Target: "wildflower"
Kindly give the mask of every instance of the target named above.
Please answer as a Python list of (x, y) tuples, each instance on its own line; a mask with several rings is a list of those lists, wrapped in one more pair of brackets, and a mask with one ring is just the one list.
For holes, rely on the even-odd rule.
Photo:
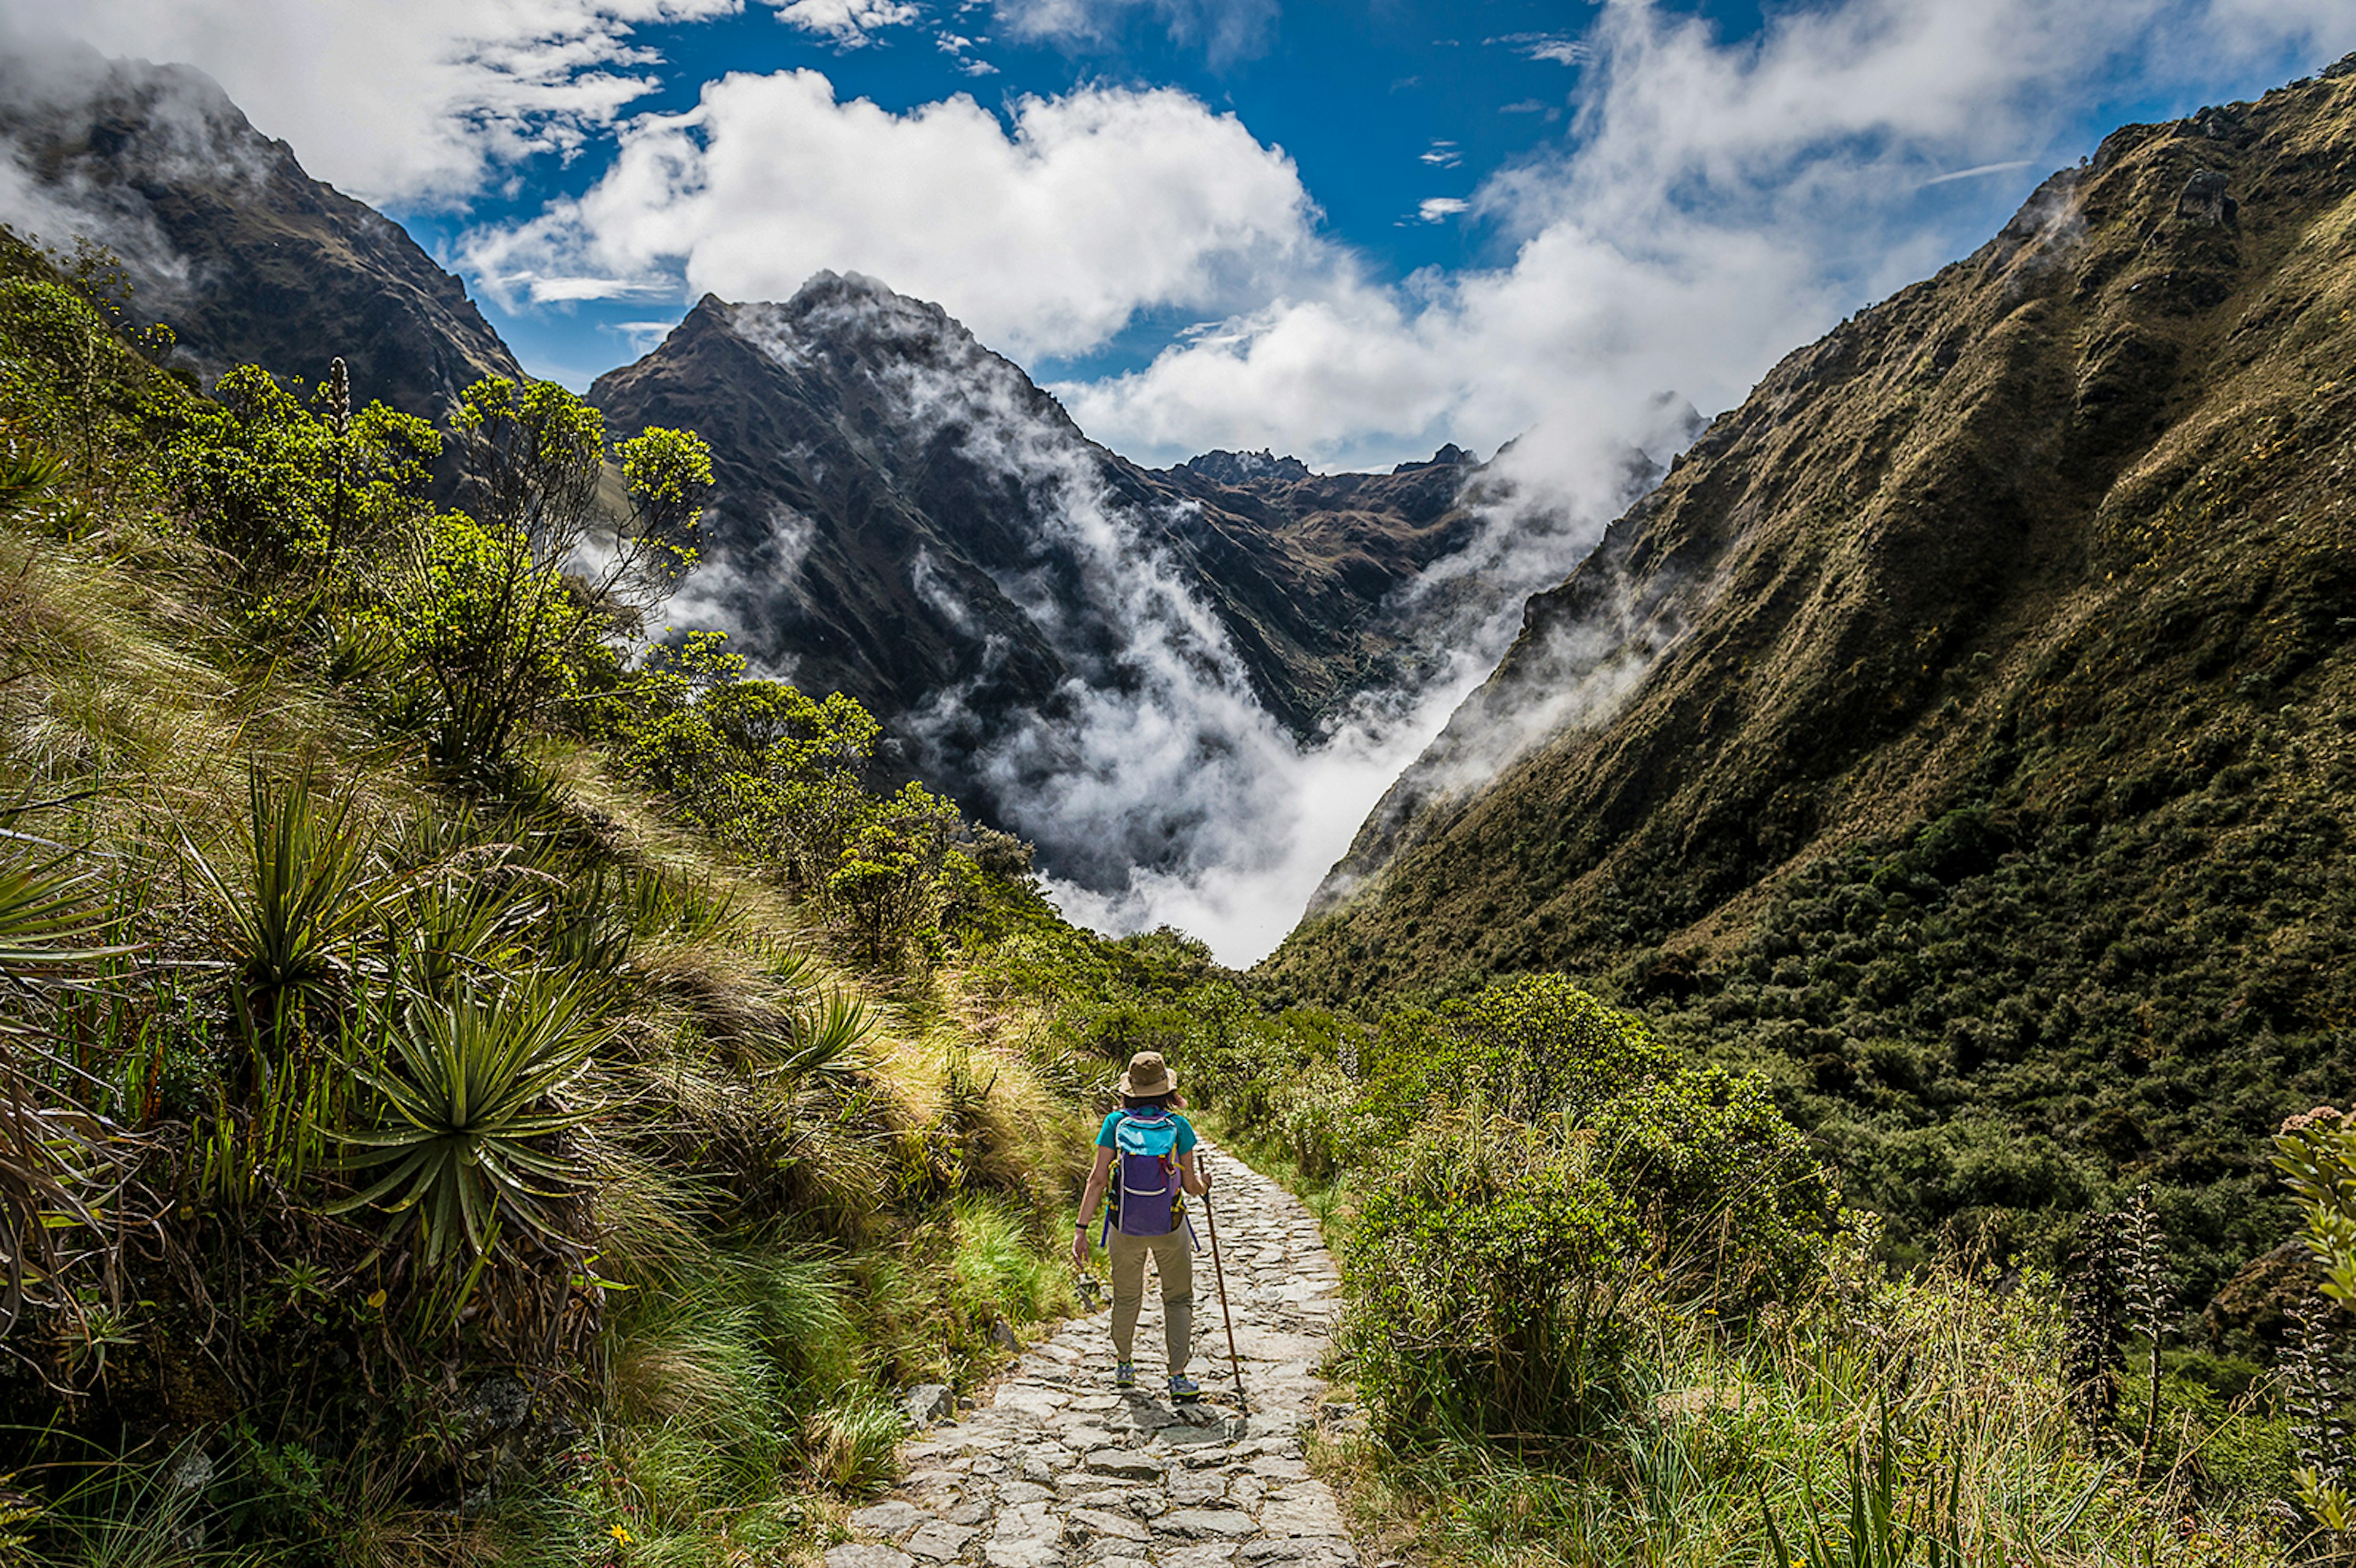
[(609, 1526), (608, 1533), (614, 1540), (617, 1547), (626, 1547), (631, 1544), (634, 1539), (630, 1532), (621, 1525)]

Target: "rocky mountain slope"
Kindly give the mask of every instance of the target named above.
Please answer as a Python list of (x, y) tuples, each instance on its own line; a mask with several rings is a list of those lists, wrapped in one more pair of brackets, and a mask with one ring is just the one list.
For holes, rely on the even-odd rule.
[[(1282, 730), (1305, 739), (1349, 694), (1389, 677), (1420, 623), (1388, 603), (1427, 563), (1463, 546), (1476, 522), (1458, 502), (1470, 464), (1462, 454), (1394, 475), (1315, 475), (1292, 459), (1218, 453), (1170, 471), (1148, 472), (1087, 440), (1054, 399), (939, 310), (867, 279), (823, 273), (785, 303), (730, 304), (709, 296), (645, 359), (599, 379), (589, 396), (621, 425), (689, 425), (712, 443), (718, 483), (701, 567), (674, 614), (736, 626), (745, 650), (811, 689), (849, 691), (882, 717), (930, 781), (993, 815), (1040, 770), (1069, 769), (1075, 711), (1161, 680), (1184, 686), (1184, 703), (1262, 709)], [(1152, 844), (1106, 846), (1101, 872), (1115, 882)], [(1029, 758), (1009, 758), (1002, 744), (1019, 715), (1034, 721)]]
[(1531, 601), (1514, 650), (1368, 822), (1312, 914), (1264, 968), (1278, 987), (1339, 1003), (1548, 966), (1604, 977), (1702, 1048), (1770, 1063), (1867, 1202), (1915, 1227), (1965, 1225), (2000, 1249), (2039, 1211), (2089, 1203), (2119, 1179), (2154, 1179), (2218, 1265), (2268, 1244), (2263, 1138), (2284, 1114), (2356, 1090), (2356, 58), (2317, 79), (2179, 123), (2122, 129), (2085, 165), (2056, 174), (1985, 247), (1789, 357), (1698, 442), (1565, 584)]
[(242, 361), (315, 379), (338, 354), (348, 361), (356, 399), (379, 399), (407, 411), (435, 418), (456, 390), (481, 375), (519, 376), (515, 359), (451, 274), (440, 269), (396, 222), (306, 175), (288, 145), (262, 135), (209, 78), (187, 67), (109, 59), (83, 51), (0, 59), (0, 219), (55, 247), (81, 235), (109, 245), (122, 259), (135, 287), (132, 315), (170, 324), (178, 335), (181, 361), (206, 376)]

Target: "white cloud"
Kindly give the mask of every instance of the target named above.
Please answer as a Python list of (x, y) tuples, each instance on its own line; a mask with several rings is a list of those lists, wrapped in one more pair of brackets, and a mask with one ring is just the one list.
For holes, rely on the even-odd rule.
[(1240, 123), (1175, 90), (1082, 89), (1064, 97), (1016, 99), (1010, 127), (964, 94), (894, 115), (862, 99), (841, 103), (821, 73), (731, 76), (708, 84), (696, 109), (677, 116), (644, 116), (625, 130), (616, 164), (590, 191), (517, 229), (477, 232), (466, 241), (466, 262), (495, 293), (545, 299), (620, 280), (668, 283), (738, 300), (784, 298), (819, 269), (862, 272), (944, 306), (993, 346), (1022, 353), (1074, 353), (1099, 344), (1148, 306), (1228, 311), (1318, 261), (1313, 208), (1289, 157), (1257, 142)]
[(917, 6), (904, 0), (788, 0), (778, 7), (777, 19), (789, 26), (828, 37), (842, 48), (861, 48), (871, 41), (870, 35), (884, 28), (913, 24), (923, 15)]
[(0, 31), (74, 36), (108, 54), (197, 66), (216, 79), (260, 129), (294, 145), (310, 173), (369, 201), (459, 204), (478, 192), (506, 165), (535, 153), (572, 154), (648, 91), (657, 59), (630, 37), (637, 26), (707, 18), (741, 9), (740, 0), (0, 0)]
[(1051, 42), (1072, 48), (1108, 46), (1137, 21), (1160, 25), (1178, 44), (1202, 47), (1215, 63), (1254, 56), (1265, 51), (1280, 13), (1278, 0), (995, 0), (993, 14), (999, 26), (1018, 38)]
[(1937, 176), (1921, 182), (1924, 188), (1962, 180), (1979, 177), (1993, 174), (2007, 173), (2033, 166), (2033, 160), (2019, 159), (1982, 165)]
[(1470, 204), (1465, 199), (1451, 197), (1430, 197), (1419, 203), (1418, 214), (1424, 222), (1437, 222), (1450, 217), (1461, 214), (1468, 210)]
[(979, 38), (969, 37), (944, 30), (936, 34), (937, 46), (943, 52), (949, 54), (958, 59), (963, 74), (977, 77), (997, 74), (998, 68), (987, 61), (971, 55), (969, 51), (979, 44), (986, 44), (991, 40), (986, 37)]
[(1583, 64), (1592, 57), (1592, 50), (1587, 43), (1565, 33), (1525, 32), (1484, 39), (1489, 44), (1505, 44), (1533, 59), (1567, 65)]
[(2317, 61), (2356, 44), (2356, 8), (2302, 0), (2115, 0), (2102, 6), (2056, 6), (2040, 0), (1861, 0), (1776, 12), (1756, 39), (1725, 45), (1709, 26), (1642, 0), (1608, 0), (1590, 32), (1570, 133), (1557, 153), (1493, 175), (1471, 205), (1514, 250), (1507, 263), (1377, 288), (1337, 266), (1166, 350), (1140, 372), (1054, 389), (1091, 434), (1136, 457), (1160, 461), (1214, 445), (1287, 446), (1316, 463), (1376, 463), (1430, 450), (1438, 437), (1484, 450), (1524, 432), (1515, 462), (1540, 464), (1569, 430), (1628, 429), (1645, 393), (1675, 387), (1707, 410), (1730, 406), (1781, 353), (1813, 337), (1857, 305), (1931, 270), (1993, 224), (1985, 209), (1959, 207), (1925, 218), (1920, 192), (1944, 170), (2062, 164), (2082, 149), (2056, 144), (2078, 109), (2117, 80), (2210, 97), (2250, 91), (2299, 49)]

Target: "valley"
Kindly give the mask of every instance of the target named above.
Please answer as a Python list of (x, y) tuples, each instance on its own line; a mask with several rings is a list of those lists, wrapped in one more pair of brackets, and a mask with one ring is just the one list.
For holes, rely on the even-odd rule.
[[(1793, 351), (1715, 419), (1648, 390), (1570, 489), (1540, 485), (1544, 426), (1484, 459), (1452, 443), (1381, 473), (1323, 472), (1269, 445), (1148, 468), (1090, 439), (1053, 392), (937, 305), (845, 267), (767, 301), (702, 293), (654, 347), (576, 394), (530, 377), (455, 277), (386, 216), (315, 179), (198, 71), (90, 57), (0, 71), (0, 1559), (45, 1563), (751, 1563), (835, 1568), (1917, 1562), (2286, 1563), (2346, 1549), (2347, 1314), (2356, 1301), (2356, 56), (2251, 101), (2117, 130), (1975, 250)], [(1091, 1131), (1142, 1051), (1172, 1063), (1220, 1164), (1245, 1392), (1114, 1392), (1090, 1275), (1068, 1266)], [(1215, 1366), (1212, 1285), (1195, 1270), (1196, 1365)]]

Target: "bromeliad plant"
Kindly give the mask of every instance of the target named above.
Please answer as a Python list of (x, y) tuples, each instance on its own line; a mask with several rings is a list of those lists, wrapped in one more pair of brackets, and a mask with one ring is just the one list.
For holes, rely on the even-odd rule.
[(257, 762), (248, 776), (251, 881), (235, 889), (209, 858), (187, 845), (188, 858), (220, 902), (237, 979), (234, 1003), (252, 1045), (265, 1059), (293, 1008), (329, 991), (351, 974), (357, 944), (375, 929), (381, 908), (399, 889), (369, 871), (369, 836), (355, 821), (349, 795), (326, 797), (308, 766), (273, 785)]
[(591, 1110), (563, 1105), (560, 1093), (611, 1035), (611, 1027), (594, 1018), (579, 986), (542, 977), (509, 982), (489, 992), (467, 990), (448, 1000), (412, 996), (374, 1040), (354, 1040), (346, 1056), (355, 1078), (380, 1098), (376, 1125), (341, 1130), (346, 1171), (376, 1174), (365, 1188), (328, 1206), (333, 1214), (380, 1204), (389, 1211), (388, 1241), (414, 1232), (416, 1248), (429, 1270), (481, 1264), (510, 1235), (526, 1236), (562, 1257), (577, 1261), (585, 1253), (572, 1211), (584, 1189), (586, 1173), (560, 1146), (562, 1136), (590, 1118)]
[(204, 1183), (233, 1202), (250, 1201), (266, 1186), (296, 1180), (326, 1153), (321, 1133), (345, 1119), (351, 1081), (337, 1068), (314, 1026), (328, 1008), (356, 994), (383, 913), (407, 886), (373, 861), (370, 827), (358, 820), (349, 794), (327, 795), (307, 764), (282, 781), (270, 778), (258, 761), (249, 767), (248, 875), (229, 872), (185, 840), (187, 858), (219, 901), (231, 976), (230, 1002), (247, 1050), (236, 1071), (222, 1086), (210, 1126), (200, 1143)]

